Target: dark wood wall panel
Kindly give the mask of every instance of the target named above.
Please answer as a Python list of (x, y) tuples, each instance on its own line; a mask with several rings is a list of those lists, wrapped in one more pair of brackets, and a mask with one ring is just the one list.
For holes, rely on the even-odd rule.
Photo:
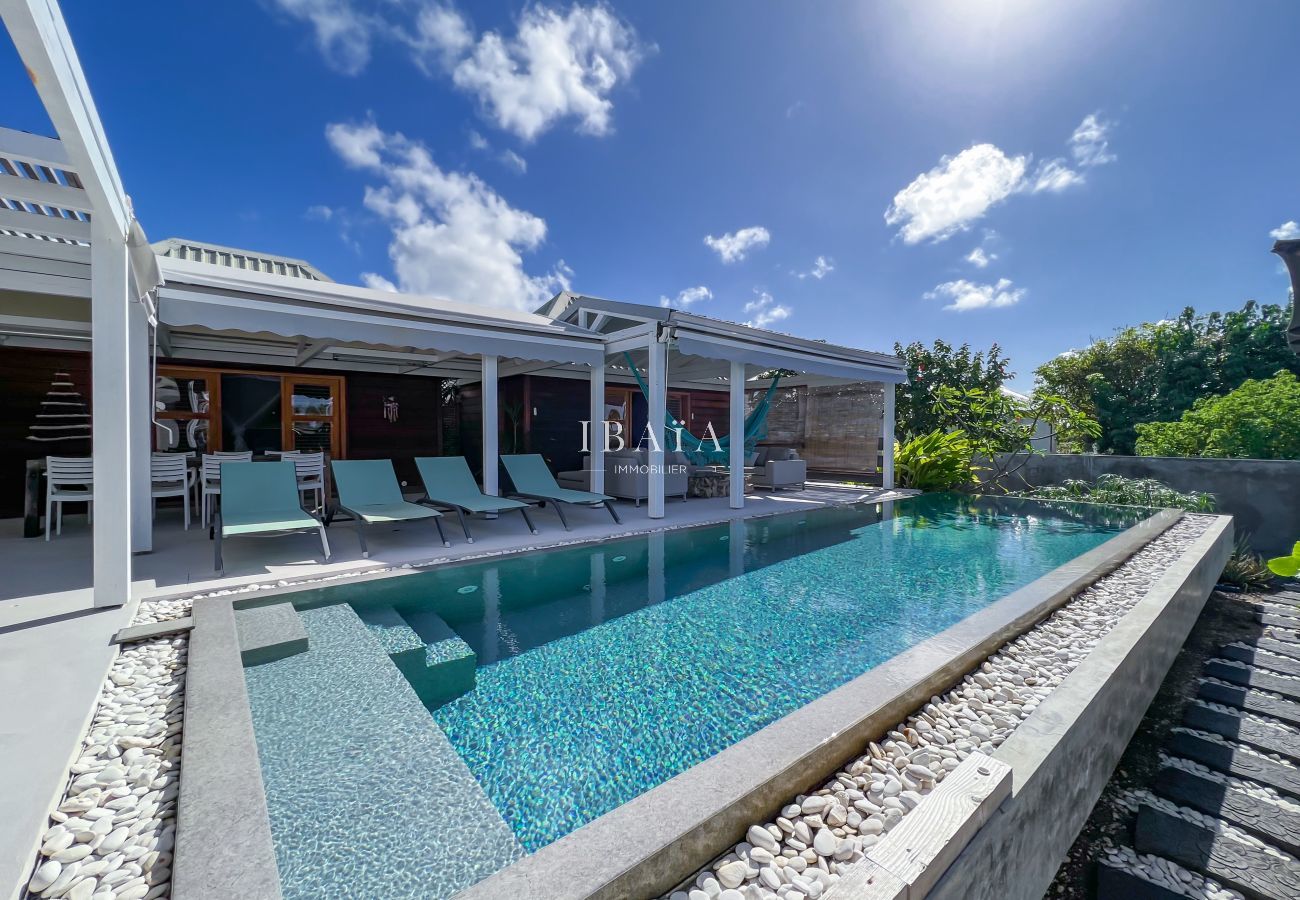
[[(441, 379), (430, 377), (356, 373), (346, 375), (348, 457), (357, 459), (392, 458), (399, 478), (414, 486), (420, 484), (412, 459), (418, 455), (440, 455), (441, 405)], [(384, 417), (384, 402), (391, 397), (397, 402), (397, 421), (391, 422)]]
[(49, 393), (56, 372), (66, 372), (89, 410), (91, 401), (90, 356), (89, 352), (45, 350), (0, 347), (0, 518), (21, 516), (24, 478), (26, 460), (49, 455), (90, 455), (90, 441), (78, 440), (47, 443), (28, 440), (29, 430)]

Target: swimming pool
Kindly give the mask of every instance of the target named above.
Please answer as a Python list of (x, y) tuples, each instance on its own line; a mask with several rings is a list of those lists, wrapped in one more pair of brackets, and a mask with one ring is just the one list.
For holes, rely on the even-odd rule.
[(344, 895), (361, 883), (375, 896), (421, 895), (432, 883), (452, 894), (655, 786), (1090, 549), (1145, 517), (1145, 510), (1043, 504), (1019, 499), (929, 495), (889, 504), (836, 507), (436, 567), (425, 573), (295, 597), (312, 645), (307, 653), (245, 670), (285, 897)]

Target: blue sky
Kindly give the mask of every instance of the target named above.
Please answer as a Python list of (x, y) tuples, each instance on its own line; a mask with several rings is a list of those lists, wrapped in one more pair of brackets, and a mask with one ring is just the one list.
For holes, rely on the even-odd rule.
[[(67, 0), (63, 6), (129, 192), (151, 239), (178, 236), (306, 258), (340, 281), (394, 285), (462, 300), (528, 307), (563, 284), (585, 293), (641, 302), (687, 302), (693, 311), (876, 350), (915, 339), (1002, 343), (1026, 388), (1036, 364), (1124, 324), (1165, 317), (1190, 304), (1201, 310), (1232, 308), (1248, 298), (1285, 303), (1287, 282), (1267, 249), (1300, 215), (1299, 124), (1286, 93), (1300, 31), (1300, 10), (1289, 0), (1250, 3), (988, 0), (864, 3), (435, 4), (424, 0), (288, 0), (134, 3), (129, 18), (120, 5)], [(32, 90), (6, 91), (0, 125), (50, 133)], [(0, 47), (0, 79), (22, 86), (17, 56), (7, 43)]]

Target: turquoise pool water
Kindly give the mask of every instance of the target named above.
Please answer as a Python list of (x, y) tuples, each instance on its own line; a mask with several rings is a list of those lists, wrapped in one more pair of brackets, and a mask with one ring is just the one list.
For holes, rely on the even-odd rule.
[[(494, 810), (504, 824), (473, 843), (494, 848), (449, 877), (445, 863), (428, 874), (457, 890), (525, 851), (537, 850), (1108, 539), (1145, 516), (1144, 511), (929, 494), (897, 503), (836, 508), (695, 528), (436, 568), (426, 574), (314, 594), (299, 605), (313, 642), (309, 654), (246, 670), (282, 871), (307, 872), (330, 827), (349, 832), (362, 856), (371, 830), (355, 819), (372, 806), (407, 822), (381, 841), (406, 844), (404, 859), (419, 859), (428, 845), (457, 840), (431, 807), (471, 795), (470, 808)], [(478, 660), (471, 691), (426, 710), (384, 654), (394, 648), (369, 639), (361, 620), (373, 621), (382, 608), (427, 636), (430, 613), (450, 627), (451, 644), (471, 649)], [(334, 784), (354, 769), (363, 798), (332, 802), (302, 788), (302, 770), (327, 770)], [(332, 677), (344, 665), (329, 654), (366, 655), (377, 677)], [(300, 891), (287, 884), (286, 897), (320, 895), (331, 887), (305, 874)], [(379, 873), (330, 857), (330, 868), (374, 883)], [(329, 695), (304, 712), (294, 700), (304, 692)], [(408, 757), (387, 776), (393, 754)], [(371, 748), (363, 735), (373, 732), (383, 738)], [(331, 641), (336, 628), (350, 637)]]

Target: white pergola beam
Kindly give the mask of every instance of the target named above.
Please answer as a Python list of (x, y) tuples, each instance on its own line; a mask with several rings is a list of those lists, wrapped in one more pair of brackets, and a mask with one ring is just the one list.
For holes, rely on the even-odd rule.
[(891, 490), (894, 486), (895, 473), (894, 468), (895, 416), (895, 386), (891, 383), (883, 385), (884, 397), (884, 407), (882, 427), (883, 451), (882, 474), (882, 487)]
[(604, 454), (605, 370), (603, 364), (591, 367), (590, 375), (589, 414), (589, 432), (588, 439), (589, 447), (590, 491), (603, 494), (605, 477)]
[(483, 492), (489, 495), (499, 495), (498, 477), (499, 457), (498, 441), (499, 437), (498, 428), (498, 358), (494, 356), (483, 356), (481, 363), (482, 440)]
[(131, 408), (129, 386), (130, 306), (126, 299), (130, 281), (128, 253), (125, 242), (109, 228), (97, 229), (92, 245), (92, 429), (94, 505), (100, 514), (93, 526), (93, 600), (95, 607), (118, 606), (128, 601), (132, 577), (131, 452)]
[(299, 367), (314, 359), (331, 346), (330, 341), (312, 341), (314, 342), (301, 341), (294, 359), (294, 366)]
[(744, 508), (744, 474), (745, 452), (744, 438), (745, 404), (745, 366), (743, 362), (732, 361), (730, 365), (729, 394), (729, 507), (735, 509)]
[(89, 196), (85, 190), (64, 185), (4, 174), (0, 174), (0, 197), (61, 210), (75, 210), (81, 212), (91, 212), (91, 202)]
[(0, 127), (0, 156), (11, 160), (27, 162), (32, 165), (64, 170), (70, 169), (70, 164), (66, 150), (61, 142), (56, 139), (4, 127)]
[(658, 327), (651, 327), (646, 345), (647, 350), (648, 428), (654, 438), (649, 442), (648, 462), (649, 467), (647, 497), (648, 514), (651, 519), (663, 518), (665, 514), (664, 444), (665, 440), (667, 361), (667, 344), (660, 340), (660, 333)]
[(131, 219), (128, 202), (97, 111), (61, 12), (55, 0), (0, 0), (0, 14), (65, 150), (69, 165), (79, 175), (94, 214), (105, 228), (125, 238)]
[(47, 216), (0, 207), (0, 228), (26, 234), (46, 235), (85, 243), (89, 242), (91, 233), (89, 222), (60, 216)]

